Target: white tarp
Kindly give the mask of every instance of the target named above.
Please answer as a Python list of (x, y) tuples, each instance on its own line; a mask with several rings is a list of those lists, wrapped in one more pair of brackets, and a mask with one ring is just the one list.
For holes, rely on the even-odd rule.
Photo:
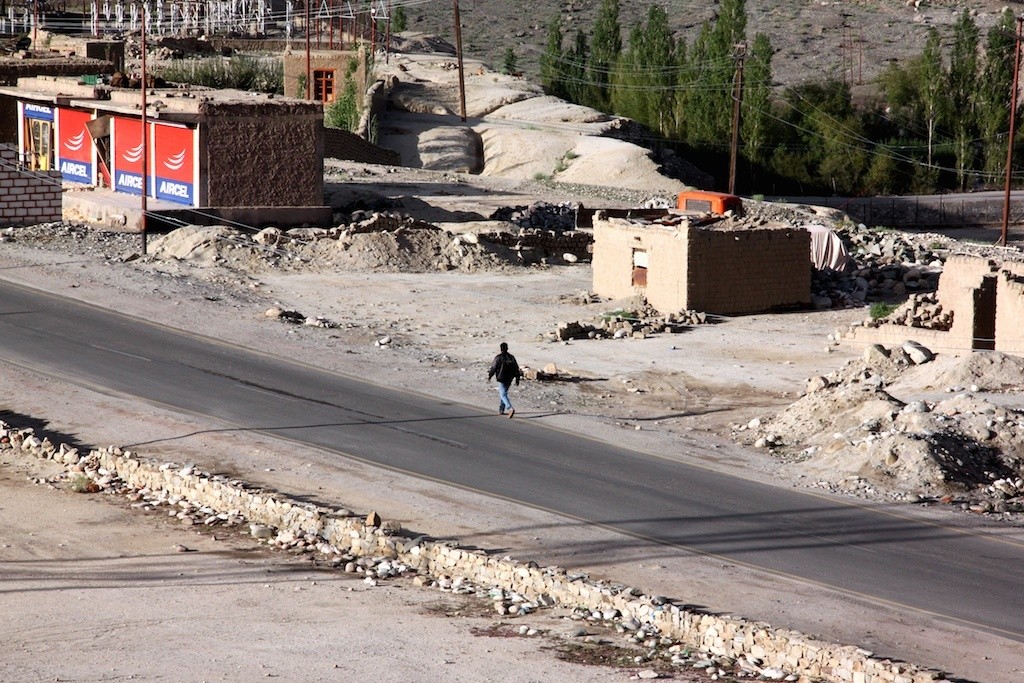
[(811, 233), (811, 259), (816, 269), (821, 270), (831, 269), (841, 272), (845, 270), (850, 259), (842, 239), (832, 230), (822, 224), (813, 224), (804, 226)]

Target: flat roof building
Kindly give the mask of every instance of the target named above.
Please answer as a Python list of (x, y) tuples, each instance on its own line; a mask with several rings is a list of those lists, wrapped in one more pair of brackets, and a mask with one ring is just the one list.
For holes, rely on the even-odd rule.
[(744, 314), (810, 306), (812, 265), (810, 257), (810, 232), (791, 226), (734, 227), (726, 220), (691, 218), (669, 211), (657, 219), (626, 219), (608, 217), (599, 210), (594, 216), (593, 287), (597, 294), (615, 299), (641, 295), (661, 313), (695, 310), (718, 314)]
[(16, 100), (17, 147), (22, 165), (32, 170), (58, 169), (64, 182), (111, 189), (117, 192), (148, 196), (191, 208), (250, 207), (278, 209), (269, 213), (284, 216), (289, 209), (324, 209), (329, 221), (330, 209), (323, 206), (323, 105), (287, 97), (195, 87), (147, 89), (146, 136), (143, 140), (140, 90), (82, 83), (70, 78), (39, 77), (19, 79), (17, 87), (0, 87), (0, 97)]

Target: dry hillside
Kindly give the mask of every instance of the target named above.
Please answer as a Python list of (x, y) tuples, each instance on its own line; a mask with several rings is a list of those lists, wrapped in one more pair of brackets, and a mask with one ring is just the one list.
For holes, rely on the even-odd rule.
[[(956, 3), (943, 0), (870, 0), (850, 2), (750, 0), (747, 4), (749, 40), (757, 33), (768, 34), (777, 53), (773, 64), (776, 81), (784, 86), (829, 76), (851, 75), (855, 82), (869, 83), (889, 61), (916, 55), (923, 46), (928, 26), (951, 27), (957, 11), (966, 6), (977, 11), (976, 20), (984, 32), (1006, 3), (983, 0)], [(531, 3), (496, 0), (471, 0), (460, 4), (465, 54), (500, 68), (507, 46), (515, 49), (519, 68), (532, 77), (538, 73), (538, 59), (544, 48), (547, 25), (556, 14), (561, 15), (565, 47), (570, 46), (577, 29), (590, 33), (601, 0), (541, 0)], [(692, 1), (664, 3), (677, 38), (692, 43), (701, 25), (715, 15), (717, 4)], [(451, 2), (429, 2), (410, 6), (408, 30), (437, 33), (455, 44)], [(620, 2), (624, 40), (635, 23), (644, 21), (651, 2)]]

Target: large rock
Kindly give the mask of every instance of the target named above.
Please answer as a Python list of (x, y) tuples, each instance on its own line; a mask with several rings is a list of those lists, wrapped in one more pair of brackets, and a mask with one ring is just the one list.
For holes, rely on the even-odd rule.
[(928, 348), (916, 341), (906, 341), (901, 347), (907, 354), (911, 361), (916, 365), (920, 365), (928, 362), (934, 359), (934, 354)]

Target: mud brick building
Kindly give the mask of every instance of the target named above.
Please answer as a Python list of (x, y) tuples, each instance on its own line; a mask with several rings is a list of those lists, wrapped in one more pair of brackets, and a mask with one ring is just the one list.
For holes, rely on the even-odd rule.
[(650, 304), (663, 313), (689, 309), (718, 314), (745, 314), (809, 306), (811, 301), (810, 234), (805, 230), (789, 226), (730, 229), (727, 221), (698, 221), (670, 212), (655, 220), (640, 220), (609, 217), (599, 211), (594, 216), (593, 287), (597, 294), (614, 298), (643, 295)]
[(938, 303), (944, 311), (953, 311), (952, 323), (947, 330), (884, 323), (876, 327), (857, 327), (846, 334), (845, 340), (864, 344), (879, 343), (885, 345), (898, 344), (908, 340), (916, 341), (936, 352), (959, 354), (980, 350), (994, 350), (1024, 357), (1024, 262), (1006, 262), (971, 256), (952, 256), (945, 263), (936, 294)]
[(19, 79), (17, 87), (0, 87), (0, 99), (15, 100), (16, 147), (23, 167), (35, 171), (59, 170), (64, 182), (111, 189), (116, 192), (140, 195), (144, 187), (148, 196), (192, 208), (239, 208), (230, 215), (235, 220), (271, 219), (293, 223), (330, 221), (330, 211), (323, 200), (323, 107), (318, 103), (231, 90), (165, 88), (147, 90), (147, 132), (143, 145), (140, 90), (80, 84), (76, 79), (37, 77)]

